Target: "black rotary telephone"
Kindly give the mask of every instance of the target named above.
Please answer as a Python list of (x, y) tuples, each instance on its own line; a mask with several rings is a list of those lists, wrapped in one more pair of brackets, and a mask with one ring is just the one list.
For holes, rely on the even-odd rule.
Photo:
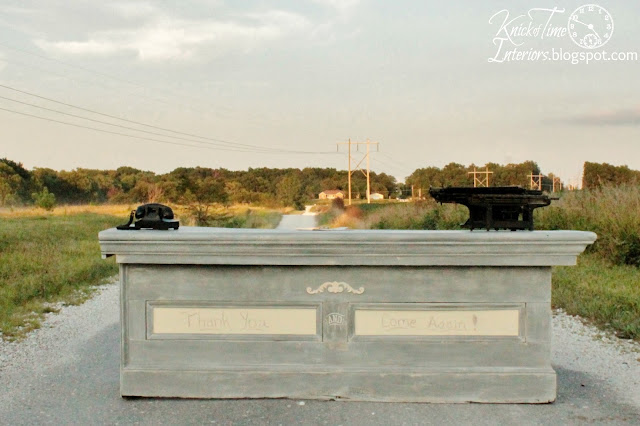
[[(123, 225), (117, 226), (117, 230), (128, 230), (151, 229), (158, 230), (179, 229), (179, 221), (174, 219), (174, 215), (172, 209), (166, 205), (155, 203), (150, 204), (145, 204), (140, 206), (130, 214), (129, 222)], [(134, 218), (138, 220), (133, 224)]]

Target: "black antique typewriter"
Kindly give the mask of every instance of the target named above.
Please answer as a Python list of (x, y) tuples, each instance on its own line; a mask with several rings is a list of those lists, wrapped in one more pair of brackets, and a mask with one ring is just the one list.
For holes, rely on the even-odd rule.
[(430, 188), (429, 193), (439, 203), (455, 203), (464, 205), (469, 209), (470, 217), (462, 226), (472, 230), (478, 228), (492, 229), (527, 230), (534, 230), (533, 215), (533, 210), (540, 207), (548, 206), (552, 199), (541, 191), (535, 190), (529, 190), (515, 186), (507, 186), (503, 187), (462, 187)]

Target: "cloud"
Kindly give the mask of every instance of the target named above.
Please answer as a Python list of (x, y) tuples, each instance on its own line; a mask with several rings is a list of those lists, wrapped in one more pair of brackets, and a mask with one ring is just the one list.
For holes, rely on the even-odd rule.
[[(166, 16), (157, 16), (141, 26), (136, 28), (100, 31), (89, 34), (84, 41), (51, 41), (40, 39), (34, 42), (45, 51), (54, 51), (70, 54), (81, 54), (104, 55), (133, 52), (142, 60), (192, 59), (198, 50), (207, 47), (223, 49), (232, 47), (248, 50), (263, 43), (302, 33), (311, 27), (311, 23), (303, 16), (291, 12), (274, 10), (263, 13), (255, 13), (238, 16), (224, 20), (210, 20), (178, 19)], [(144, 8), (133, 12), (125, 12), (136, 14)]]
[(640, 125), (640, 107), (634, 108), (605, 111), (600, 111), (553, 120), (549, 120), (553, 123), (586, 126), (636, 126)]
[(36, 40), (36, 44), (42, 49), (47, 51), (56, 50), (66, 53), (79, 54), (90, 54), (101, 55), (114, 53), (120, 50), (117, 44), (106, 40), (94, 39), (90, 39), (82, 42), (50, 42), (43, 40)]
[(114, 2), (107, 5), (116, 12), (116, 13), (125, 18), (138, 18), (152, 15), (157, 13), (157, 9), (151, 3), (147, 2), (137, 2), (133, 3), (129, 2)]
[(324, 45), (336, 43), (340, 39), (344, 40), (358, 36), (362, 30), (358, 27), (352, 27), (351, 23), (355, 10), (362, 0), (312, 0), (313, 2), (322, 6), (330, 12), (330, 17), (323, 22), (321, 22), (312, 29), (312, 35), (318, 44)]
[(328, 7), (335, 9), (343, 13), (349, 12), (356, 8), (359, 4), (361, 0), (313, 0), (314, 2), (322, 5)]

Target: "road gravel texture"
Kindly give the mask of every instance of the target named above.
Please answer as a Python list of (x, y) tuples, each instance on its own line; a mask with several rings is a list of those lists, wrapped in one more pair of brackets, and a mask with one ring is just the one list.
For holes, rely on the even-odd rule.
[(284, 424), (379, 424), (383, 425), (400, 424), (640, 424), (640, 345), (614, 337), (561, 312), (554, 312), (553, 364), (558, 374), (558, 400), (553, 404), (537, 405), (360, 403), (339, 401), (247, 400), (121, 399), (119, 395), (119, 287), (114, 283), (100, 287), (99, 294), (82, 305), (65, 307), (57, 314), (49, 314), (42, 328), (31, 333), (22, 342), (0, 342), (0, 424)]
[(97, 295), (82, 305), (62, 307), (59, 313), (48, 315), (41, 329), (34, 331), (21, 342), (0, 341), (0, 425), (61, 424), (253, 424), (406, 425), (515, 424), (640, 424), (640, 345), (598, 330), (561, 311), (554, 311), (552, 353), (553, 365), (558, 374), (558, 398), (556, 403), (543, 405), (374, 403), (277, 399), (237, 400), (193, 400), (150, 398), (122, 399), (119, 395), (119, 289), (116, 282), (101, 286)]

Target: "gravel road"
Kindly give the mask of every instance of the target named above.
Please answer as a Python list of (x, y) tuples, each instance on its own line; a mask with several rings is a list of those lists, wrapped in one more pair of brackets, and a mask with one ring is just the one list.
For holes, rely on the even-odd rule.
[(82, 305), (63, 307), (59, 313), (48, 315), (41, 328), (29, 334), (26, 339), (18, 343), (0, 342), (0, 424), (286, 424), (516, 424), (640, 424), (640, 344), (619, 339), (585, 324), (577, 318), (556, 310), (553, 320), (553, 365), (558, 373), (558, 399), (554, 404), (536, 405), (449, 404), (400, 404), (286, 400), (229, 400), (123, 399), (119, 398), (119, 290), (116, 282), (100, 287), (99, 294)]
[(277, 228), (278, 229), (293, 229), (308, 228), (312, 228), (316, 226), (316, 216), (313, 214), (302, 214), (300, 215), (283, 215), (282, 219)]
[(601, 424), (640, 424), (640, 345), (614, 337), (584, 324), (577, 318), (558, 312), (554, 314), (553, 364), (558, 374), (558, 400), (553, 404), (542, 405), (440, 404), (406, 404), (273, 400), (230, 400), (120, 399), (119, 394), (119, 366), (118, 285), (114, 283), (100, 287), (100, 293), (83, 305), (65, 307), (57, 314), (50, 314), (41, 327), (19, 343), (0, 342), (0, 424), (195, 424), (210, 423), (233, 424), (475, 424), (579, 424), (585, 422)]

